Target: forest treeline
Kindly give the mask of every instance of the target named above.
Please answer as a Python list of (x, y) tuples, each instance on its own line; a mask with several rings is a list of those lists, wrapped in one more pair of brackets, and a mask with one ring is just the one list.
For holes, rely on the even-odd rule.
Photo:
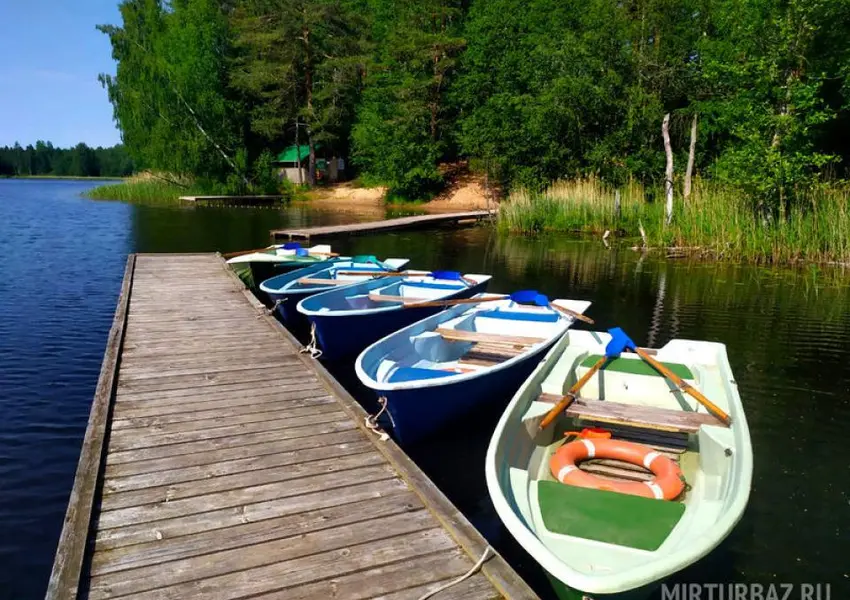
[(106, 148), (100, 147), (93, 148), (83, 143), (67, 149), (54, 147), (50, 142), (39, 141), (34, 145), (23, 147), (17, 143), (13, 146), (0, 147), (0, 176), (34, 176), (41, 175), (87, 177), (123, 177), (133, 174), (134, 164), (126, 150), (121, 144)]
[(240, 187), (264, 183), (273, 153), (297, 141), (310, 146), (311, 172), (317, 153), (349, 157), (364, 180), (388, 185), (397, 195), (423, 197), (441, 186), (440, 162), (465, 159), (505, 186), (540, 190), (553, 180), (592, 176), (611, 186), (637, 180), (649, 187), (665, 185), (667, 163), (661, 128), (667, 114), (677, 190), (688, 164), (704, 179), (739, 188), (763, 207), (789, 206), (825, 177), (842, 177), (850, 151), (850, 0), (351, 0), (124, 0), (120, 6), (122, 24), (99, 27), (110, 37), (117, 66), (116, 76), (102, 75), (129, 155), (139, 164)]

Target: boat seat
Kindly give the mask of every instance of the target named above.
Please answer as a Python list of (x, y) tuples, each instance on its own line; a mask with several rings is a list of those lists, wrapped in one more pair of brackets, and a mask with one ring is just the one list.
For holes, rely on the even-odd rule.
[(546, 341), (547, 338), (506, 335), (447, 328), (436, 328), (436, 332), (443, 338), (450, 341), (467, 342), (504, 344), (511, 345), (528, 346)]
[(496, 309), (494, 310), (481, 310), (476, 313), (476, 318), (490, 318), (517, 321), (544, 322), (554, 323), (560, 319), (560, 314), (554, 311), (541, 312), (519, 311), (509, 311)]
[(576, 487), (549, 480), (542, 480), (537, 483), (539, 509), (546, 529), (555, 533), (653, 552), (659, 548), (677, 525), (685, 512), (685, 506), (682, 502), (663, 501), (609, 491)]
[(316, 278), (304, 277), (297, 280), (297, 283), (304, 285), (321, 285), (325, 286), (330, 285), (348, 285), (355, 282), (351, 280), (341, 280), (326, 278)]
[(421, 298), (406, 296), (376, 294), (370, 293), (368, 296), (369, 299), (376, 302), (420, 302), (428, 300), (427, 298)]
[[(697, 433), (702, 425), (725, 425), (711, 414), (635, 405), (609, 401), (593, 400), (579, 397), (566, 409), (565, 416), (586, 420), (617, 425), (668, 432), (689, 433)], [(549, 404), (557, 404), (563, 396), (555, 394), (542, 393), (536, 400)]]

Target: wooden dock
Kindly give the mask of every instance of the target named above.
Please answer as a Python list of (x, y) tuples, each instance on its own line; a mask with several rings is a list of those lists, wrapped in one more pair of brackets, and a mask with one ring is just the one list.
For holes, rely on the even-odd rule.
[[(416, 599), (468, 572), (488, 547), (485, 540), (393, 441), (381, 442), (363, 426), (365, 412), (322, 366), (298, 351), (298, 343), (239, 282), (217, 255), (130, 255), (47, 592), (47, 599), (110, 598), (145, 600), (269, 598), (290, 599)], [(471, 576), (433, 596), (437, 599), (537, 598), (499, 555), (493, 555)]]
[(203, 196), (180, 196), (178, 200), (199, 204), (243, 205), (248, 206), (260, 204), (272, 204), (280, 202), (284, 200), (284, 196), (278, 195), (257, 195), (239, 196), (217, 195), (205, 195)]
[(340, 225), (323, 226), (301, 229), (284, 229), (271, 231), (271, 237), (274, 241), (282, 239), (308, 239), (320, 236), (326, 237), (336, 235), (351, 235), (405, 229), (410, 229), (442, 225), (454, 225), (465, 222), (473, 223), (491, 216), (495, 213), (485, 210), (452, 213), (419, 215), (369, 222), (355, 223)]

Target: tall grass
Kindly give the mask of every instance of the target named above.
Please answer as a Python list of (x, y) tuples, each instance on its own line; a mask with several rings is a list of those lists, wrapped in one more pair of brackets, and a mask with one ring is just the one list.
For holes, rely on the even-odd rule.
[(699, 181), (687, 202), (678, 197), (674, 206), (674, 218), (670, 226), (665, 225), (663, 197), (650, 198), (647, 190), (635, 182), (620, 188), (620, 212), (615, 211), (615, 190), (592, 178), (582, 180), (557, 182), (541, 193), (533, 193), (523, 190), (515, 191), (500, 207), (499, 227), (504, 230), (528, 233), (550, 231), (601, 233), (609, 229), (615, 236), (639, 238), (642, 225), (650, 247), (679, 248), (723, 258), (782, 263), (803, 261), (818, 262), (850, 262), (850, 194), (844, 186), (836, 185), (819, 187), (799, 199), (784, 218), (757, 212), (751, 200), (735, 190)]
[(274, 180), (270, 183), (273, 189), (263, 188), (263, 182), (246, 186), (238, 179), (226, 182), (198, 179), (188, 176), (183, 176), (166, 173), (143, 172), (117, 184), (99, 186), (86, 192), (86, 196), (93, 199), (158, 204), (177, 204), (180, 196), (234, 196), (258, 194), (277, 194), (284, 198), (292, 197), (295, 191), (293, 186), (287, 182)]
[(103, 200), (115, 200), (129, 202), (152, 203), (177, 203), (179, 196), (187, 195), (200, 195), (199, 191), (162, 181), (149, 180), (145, 181), (126, 182), (95, 187), (85, 193), (88, 198)]

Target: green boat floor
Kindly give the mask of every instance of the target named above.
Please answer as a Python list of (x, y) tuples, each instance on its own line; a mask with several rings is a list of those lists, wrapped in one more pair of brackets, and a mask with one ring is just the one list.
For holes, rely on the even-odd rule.
[(679, 521), (685, 510), (685, 505), (679, 502), (658, 500), (614, 492), (576, 487), (553, 481), (540, 480), (538, 484), (538, 499), (541, 513), (545, 527), (551, 532), (644, 550), (654, 551), (663, 543)]
[[(663, 376), (651, 366), (643, 360), (629, 359), (619, 357), (609, 361), (605, 366), (603, 370), (620, 372), (638, 375), (657, 376)], [(661, 363), (681, 378), (693, 380), (694, 376), (691, 370), (685, 364), (664, 362)], [(582, 361), (581, 366), (589, 368), (593, 366), (603, 355), (591, 354)]]

